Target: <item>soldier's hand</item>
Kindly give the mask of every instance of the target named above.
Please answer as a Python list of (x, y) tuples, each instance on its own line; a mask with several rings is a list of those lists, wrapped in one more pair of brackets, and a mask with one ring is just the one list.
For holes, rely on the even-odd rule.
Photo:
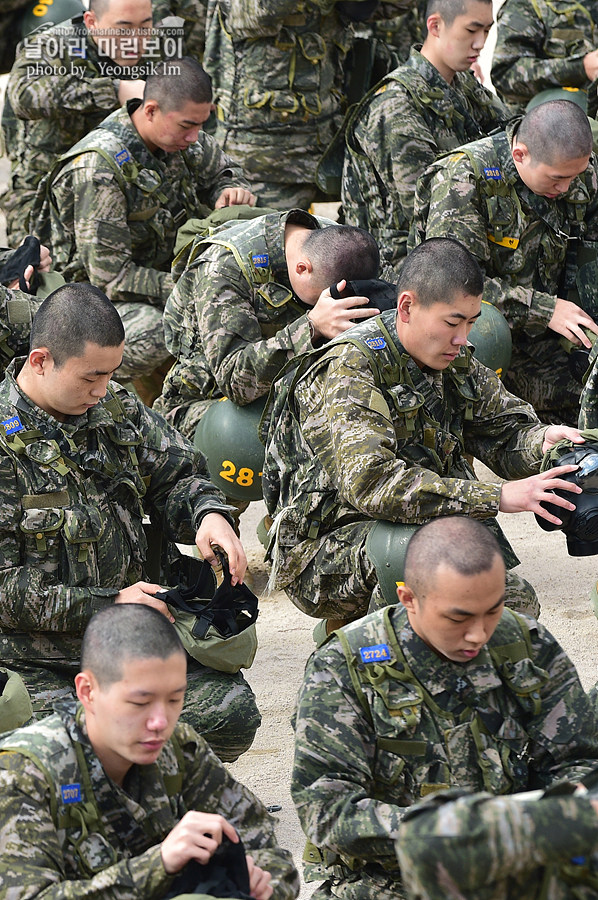
[(133, 99), (142, 98), (145, 87), (145, 81), (141, 79), (127, 81), (123, 80), (120, 81), (118, 89), (118, 99), (120, 104), (124, 105), (128, 100)]
[(586, 74), (589, 81), (594, 81), (598, 76), (598, 50), (594, 50), (585, 55), (583, 63)]
[(530, 511), (558, 526), (563, 523), (539, 504), (545, 502), (571, 511), (575, 509), (575, 504), (558, 495), (550, 492), (557, 489), (568, 491), (575, 494), (582, 493), (582, 489), (575, 484), (558, 477), (576, 470), (579, 466), (571, 464), (552, 468), (539, 474), (517, 481), (507, 482), (501, 487), (500, 511), (508, 513)]
[(591, 349), (592, 344), (582, 328), (586, 328), (598, 335), (598, 326), (588, 314), (578, 306), (570, 301), (561, 298), (557, 298), (554, 312), (548, 327), (557, 333), (562, 335), (577, 345), (581, 344), (588, 349)]
[(159, 585), (140, 581), (120, 591), (115, 598), (115, 603), (133, 603), (151, 606), (167, 617), (170, 622), (174, 624), (174, 618), (167, 605), (164, 601), (160, 600), (153, 595), (159, 592), (169, 590)]
[(271, 878), (270, 872), (262, 869), (256, 865), (251, 855), (246, 855), (247, 866), (248, 868), (250, 888), (250, 896), (258, 900), (269, 900), (273, 893), (273, 889), (270, 884)]
[(257, 199), (255, 195), (248, 190), (240, 187), (233, 187), (224, 189), (214, 204), (216, 209), (237, 205), (244, 205), (255, 206)]
[(558, 442), (566, 439), (578, 444), (584, 443), (585, 439), (581, 435), (579, 429), (568, 426), (556, 425), (551, 425), (546, 430), (544, 437), (544, 441), (542, 445), (542, 452), (545, 453)]
[(51, 267), (52, 259), (49, 248), (44, 245), (40, 245), (40, 264), (36, 267), (38, 271), (43, 272), (49, 272)]
[[(375, 308), (362, 308), (369, 302), (366, 296), (357, 296), (333, 298), (328, 287), (320, 295), (312, 310), (308, 314), (308, 318), (314, 328), (314, 339), (323, 338), (329, 340), (344, 332), (356, 324), (355, 320), (363, 320), (380, 314), (380, 310)], [(341, 294), (346, 287), (346, 281), (342, 280), (337, 285), (338, 290)]]
[(191, 860), (195, 860), (201, 864), (206, 864), (221, 843), (224, 834), (234, 843), (238, 843), (238, 837), (235, 829), (223, 816), (195, 811), (191, 811), (186, 813), (178, 823), (170, 832), (161, 844), (161, 857), (165, 871), (169, 874), (174, 874), (178, 872)]
[(204, 517), (197, 532), (195, 542), (203, 558), (216, 567), (221, 564), (214, 551), (214, 547), (220, 547), (225, 553), (228, 558), (229, 568), (231, 575), (231, 585), (242, 583), (247, 566), (247, 559), (242, 544), (231, 525), (224, 517), (217, 513), (210, 513)]

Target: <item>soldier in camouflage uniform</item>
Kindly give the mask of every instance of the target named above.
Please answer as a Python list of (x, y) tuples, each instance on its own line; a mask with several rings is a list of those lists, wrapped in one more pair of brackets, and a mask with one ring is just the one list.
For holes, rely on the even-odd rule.
[(549, 632), (532, 619), (504, 609), (505, 569), (495, 537), (473, 518), (436, 519), (417, 532), (408, 546), (404, 582), (397, 591), (401, 603), (378, 611), (342, 629), (309, 659), (298, 701), (295, 757), (291, 791), (308, 842), (307, 857), (327, 880), (312, 898), (338, 897), (347, 900), (397, 900), (404, 897), (394, 846), (406, 809), (432, 792), (454, 787), (505, 794), (545, 787), (564, 778), (578, 782), (598, 764), (598, 738), (593, 706), (581, 686), (575, 667)]
[(597, 854), (598, 850), (598, 799), (584, 789), (571, 785), (569, 790), (577, 796), (538, 791), (498, 798), (486, 793), (466, 794), (458, 788), (439, 794), (412, 807), (405, 815), (399, 828), (396, 849), (406, 896), (411, 900), (540, 900), (543, 896), (556, 900), (594, 900), (598, 886)]
[(428, 35), (420, 50), (413, 46), (408, 62), (393, 71), (366, 95), (350, 116), (347, 124), (341, 195), (345, 222), (367, 228), (375, 237), (380, 247), (383, 266), (391, 266), (397, 270), (406, 253), (417, 178), (440, 153), (483, 136), (507, 123), (507, 111), (492, 93), (481, 85), (468, 69), (483, 47), (492, 22), (492, 3), (488, 0), (467, 0), (466, 6), (454, 0), (436, 0), (429, 4)]
[[(200, 65), (190, 58), (176, 60), (177, 73), (160, 66), (147, 80), (143, 101), (135, 100), (113, 114), (62, 157), (48, 182), (50, 198), (41, 213), (49, 208), (51, 223), (51, 243), (56, 265), (67, 281), (89, 281), (103, 289), (116, 304), (125, 325), (126, 345), (124, 363), (119, 374), (126, 378), (150, 373), (167, 360), (162, 323), (163, 306), (174, 284), (170, 271), (177, 229), (190, 217), (207, 214), (213, 208), (256, 202), (239, 166), (219, 148), (214, 139), (200, 130), (211, 109), (210, 82)], [(47, 188), (42, 182), (40, 194)]]
[(212, 78), (217, 112), (216, 137), (223, 149), (241, 162), (262, 205), (287, 210), (294, 207), (308, 208), (319, 195), (314, 182), (317, 163), (341, 122), (344, 90), (343, 63), (353, 40), (353, 28), (348, 16), (350, 4), (327, 0), (264, 0), (209, 0), (204, 64)]
[(577, 423), (580, 385), (571, 374), (566, 353), (561, 344), (562, 338), (589, 348), (590, 341), (583, 329), (598, 333), (595, 322), (598, 306), (591, 295), (573, 301), (567, 297), (575, 285), (577, 249), (581, 244), (595, 247), (598, 236), (598, 162), (591, 152), (592, 137), (586, 116), (575, 103), (554, 100), (538, 106), (521, 119), (510, 123), (504, 132), (463, 147), (432, 164), (417, 185), (411, 244), (427, 237), (451, 236), (464, 243), (482, 265), (486, 276), (483, 298), (497, 306), (509, 322), (513, 338), (512, 363), (504, 381), (509, 390), (531, 403), (541, 419)]
[[(564, 433), (582, 441), (576, 429), (541, 424), (530, 406), (506, 391), (496, 373), (474, 360), (466, 338), (480, 311), (483, 277), (478, 265), (463, 245), (445, 239), (426, 242), (407, 257), (398, 280), (398, 311), (390, 310), (335, 339), (320, 353), (302, 360), (288, 389), (290, 374), (279, 381), (270, 412), (262, 486), (269, 513), (276, 517), (271, 532), (273, 559), (272, 582), (308, 615), (348, 621), (365, 614), (378, 578), (366, 550), (366, 539), (377, 519), (417, 526), (436, 516), (459, 513), (479, 518), (499, 534), (508, 569), (519, 563), (496, 521), (496, 513), (529, 510), (545, 514), (537, 501), (552, 496), (540, 470), (544, 447), (551, 446)], [(539, 605), (533, 588), (518, 575), (508, 573), (508, 603), (538, 613)], [(478, 481), (466, 454), (481, 460), (504, 479), (523, 479), (502, 484)], [(565, 467), (551, 470), (563, 487)]]
[[(299, 355), (352, 326), (354, 321), (377, 314), (377, 310), (357, 308), (366, 298), (331, 298), (329, 287), (342, 279), (375, 278), (380, 257), (374, 239), (365, 232), (319, 219), (300, 209), (285, 213), (275, 213), (220, 229), (211, 237), (195, 239), (186, 267), (165, 306), (164, 323), (167, 349), (177, 360), (165, 379), (162, 396), (156, 402), (156, 408), (184, 434), (192, 439), (199, 419), (214, 399), (224, 396), (243, 406), (267, 394), (273, 380), (288, 359)], [(325, 227), (325, 232), (313, 241), (308, 238)]]
[[(208, 0), (152, 0), (152, 8), (154, 20), (157, 28), (163, 20), (173, 16), (182, 19), (182, 25), (184, 41), (184, 53), (202, 62), (205, 46), (205, 34)], [(170, 33), (165, 32), (165, 37)]]
[[(40, 307), (33, 324), (30, 356), (11, 362), (0, 390), (0, 492), (4, 511), (0, 545), (0, 659), (21, 674), (30, 691), (36, 713), (47, 711), (54, 699), (70, 695), (84, 628), (92, 613), (115, 602), (142, 602), (167, 608), (153, 596), (161, 587), (144, 581), (147, 544), (141, 520), (146, 512), (161, 525), (166, 539), (197, 544), (202, 555), (216, 563), (210, 540), (228, 552), (235, 577), (243, 578), (245, 555), (229, 523), (233, 520), (222, 496), (207, 480), (205, 462), (184, 438), (129, 393), (108, 382), (122, 355), (122, 326), (111, 304), (97, 288), (87, 285), (66, 285)], [(260, 721), (255, 699), (243, 676), (212, 671), (190, 661), (188, 702), (185, 716), (210, 742), (223, 759), (234, 759), (250, 745)]]
[(522, 111), (529, 101), (541, 92), (557, 88), (581, 89), (588, 92), (588, 114), (595, 116), (598, 105), (597, 90), (598, 80), (598, 0), (587, 0), (583, 3), (569, 0), (506, 0), (498, 12), (498, 31), (492, 66), (492, 81), (502, 99)]
[[(97, 14), (92, 0), (89, 11), (52, 29), (28, 37), (20, 44), (8, 83), (2, 120), (8, 154), (11, 161), (11, 179), (9, 188), (2, 201), (7, 218), (7, 228), (12, 244), (18, 243), (28, 232), (28, 220), (38, 184), (59, 156), (130, 98), (141, 97), (144, 81), (139, 79), (152, 60), (157, 63), (161, 56), (148, 48), (148, 57), (142, 59), (145, 46), (136, 35), (137, 29), (152, 27), (151, 0), (101, 0)], [(116, 22), (126, 23), (129, 34), (125, 40), (136, 41), (137, 55), (125, 55), (114, 42)]]
[[(56, 714), (6, 737), (0, 748), (0, 838), (3, 848), (0, 866), (0, 897), (22, 898), (55, 893), (68, 900), (82, 900), (90, 897), (120, 900), (142, 897), (149, 900), (199, 892), (205, 900), (212, 900), (209, 875), (215, 883), (220, 863), (211, 857), (223, 842), (243, 840), (250, 893), (257, 900), (268, 900), (273, 894), (280, 900), (290, 900), (298, 895), (298, 877), (289, 852), (278, 847), (271, 818), (257, 797), (233, 778), (191, 726), (177, 722), (183, 702), (185, 686), (185, 653), (173, 628), (159, 613), (147, 607), (130, 605), (108, 609), (93, 618), (85, 635), (81, 669), (75, 680), (79, 702), (57, 703)], [(193, 887), (179, 887), (182, 878), (194, 875)], [(242, 896), (235, 888), (229, 894), (213, 891), (216, 896)]]

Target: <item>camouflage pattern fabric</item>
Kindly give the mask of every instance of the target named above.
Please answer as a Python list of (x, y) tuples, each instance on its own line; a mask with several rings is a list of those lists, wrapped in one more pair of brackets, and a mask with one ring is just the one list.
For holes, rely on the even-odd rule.
[(507, 111), (497, 98), (477, 81), (471, 72), (457, 72), (450, 86), (430, 62), (414, 47), (406, 64), (394, 70), (365, 98), (351, 115), (347, 127), (341, 196), (345, 223), (368, 229), (379, 243), (382, 264), (398, 270), (405, 255), (417, 179), (439, 154), (481, 137), (506, 124), (508, 117)]
[(503, 133), (477, 141), (439, 160), (430, 167), (418, 184), (414, 208), (414, 224), (409, 241), (410, 247), (428, 237), (451, 237), (461, 241), (477, 259), (486, 274), (483, 299), (494, 304), (505, 316), (512, 330), (513, 348), (511, 367), (504, 380), (509, 389), (532, 404), (541, 419), (575, 424), (578, 415), (580, 386), (569, 373), (567, 355), (560, 345), (558, 335), (547, 327), (552, 316), (564, 273), (569, 237), (581, 233), (585, 241), (595, 241), (598, 236), (598, 162), (593, 155), (586, 171), (572, 182), (568, 192), (560, 198), (550, 199), (534, 194), (520, 179), (511, 156), (510, 147), (518, 122), (513, 122)]
[(156, 402), (156, 409), (188, 437), (192, 438), (199, 420), (212, 400), (225, 396), (239, 405), (247, 405), (267, 393), (273, 380), (289, 358), (312, 349), (306, 306), (294, 296), (290, 284), (284, 248), (286, 223), (295, 222), (313, 230), (327, 223), (301, 211), (273, 214), (220, 228), (211, 238), (197, 238), (190, 253), (190, 262), (177, 282), (164, 310), (164, 330), (167, 349), (177, 360), (165, 379), (162, 396)]
[[(482, 519), (498, 533), (508, 569), (519, 563), (495, 521), (500, 501), (500, 484), (478, 482), (465, 454), (478, 458), (505, 479), (530, 476), (540, 470), (544, 429), (530, 406), (507, 392), (495, 372), (478, 363), (467, 349), (443, 372), (423, 374), (399, 343), (393, 309), (336, 338), (298, 381), (285, 403), (292, 416), (274, 406), (267, 442), (262, 484), (269, 513), (275, 516), (273, 581), (293, 598), (305, 597), (298, 605), (309, 614), (328, 617), (338, 615), (337, 600), (329, 613), (326, 602), (328, 595), (346, 597), (345, 618), (361, 615), (367, 610), (373, 574), (359, 553), (360, 568), (356, 568), (356, 552), (376, 518), (419, 525), (439, 515), (462, 514)], [(535, 594), (528, 584), (528, 608), (537, 610)], [(441, 415), (437, 416), (433, 407), (440, 405)], [(520, 607), (522, 597), (513, 598)]]
[(298, 3), (294, 0), (209, 0), (204, 64), (212, 78), (217, 114), (216, 138), (223, 149), (241, 162), (258, 195), (260, 205), (283, 209), (296, 205), (306, 208), (318, 196), (314, 181), (317, 163), (339, 127), (343, 109), (343, 63), (353, 40), (352, 26), (338, 14), (334, 0), (316, 0)]
[[(46, 713), (54, 700), (71, 692), (77, 668), (83, 631), (93, 613), (112, 603), (120, 589), (146, 578), (144, 568), (147, 544), (142, 525), (143, 514), (150, 513), (162, 524), (167, 539), (192, 544), (203, 515), (218, 511), (233, 521), (221, 494), (209, 483), (203, 457), (176, 431), (119, 386), (86, 415), (61, 423), (28, 401), (15, 382), (21, 362), (10, 364), (0, 391), (0, 421), (17, 426), (13, 435), (0, 435), (0, 490), (4, 512), (0, 541), (0, 659), (20, 674), (31, 691), (35, 710)], [(197, 675), (198, 696), (205, 705), (192, 712), (193, 721), (206, 735), (214, 727), (217, 749), (225, 758), (234, 758), (251, 744), (259, 721), (255, 698), (242, 676), (226, 679), (219, 672), (211, 676), (207, 670)], [(226, 735), (220, 701), (240, 730)], [(226, 739), (232, 747), (227, 754)]]
[(585, 381), (580, 400), (580, 410), (578, 423), (578, 427), (582, 430), (586, 430), (592, 428), (598, 428), (598, 367), (595, 362), (598, 357), (598, 343), (595, 343), (590, 355), (589, 360), (588, 370), (585, 377)]
[[(129, 305), (123, 318), (128, 328), (122, 376), (147, 374), (168, 357), (160, 327), (162, 308), (173, 286), (170, 270), (177, 229), (188, 217), (200, 215), (214, 204), (224, 188), (235, 186), (249, 187), (236, 163), (223, 153), (210, 135), (200, 132), (197, 142), (185, 150), (167, 154), (159, 150), (151, 154), (138, 134), (129, 117), (142, 101), (133, 101), (111, 116), (70, 151), (69, 158), (52, 179), (50, 208), (54, 262), (67, 281), (89, 281), (104, 290), (113, 301)], [(141, 307), (136, 311), (129, 306), (134, 303)], [(130, 353), (129, 344), (138, 346)], [(139, 355), (144, 368), (139, 368)]]
[(152, 9), (154, 22), (157, 27), (164, 18), (175, 16), (183, 19), (184, 49), (184, 55), (189, 55), (201, 62), (203, 58), (205, 43), (205, 34), (208, 0), (152, 0)]
[(525, 794), (508, 797), (494, 797), (485, 793), (455, 797), (460, 791), (449, 791), (411, 808), (399, 828), (396, 846), (404, 887), (409, 900), (540, 900), (543, 896), (556, 900), (593, 900), (596, 896), (598, 873), (593, 857), (598, 849), (596, 834), (596, 813), (588, 796), (543, 796), (539, 798)]
[(0, 377), (4, 372), (5, 368), (14, 357), (28, 352), (31, 323), (34, 315), (43, 298), (39, 298), (16, 289), (10, 289), (0, 284)]
[[(188, 810), (221, 814), (234, 825), (256, 864), (271, 872), (275, 897), (288, 900), (298, 895), (298, 877), (290, 854), (277, 845), (272, 819), (258, 798), (232, 777), (201, 738), (189, 726), (179, 723), (155, 764), (131, 767), (125, 790), (107, 778), (87, 736), (83, 708), (72, 703), (61, 705), (55, 715), (7, 737), (2, 746), (14, 748), (0, 754), (2, 862), (0, 866), (1, 897), (23, 898), (55, 892), (67, 900), (77, 900), (101, 896), (127, 900), (134, 896), (155, 900), (166, 896), (174, 878), (165, 872), (160, 855), (160, 843)], [(67, 822), (58, 829), (51, 813), (50, 798), (65, 783), (78, 785), (82, 796), (99, 818), (94, 820), (81, 802), (60, 805)], [(37, 761), (47, 769), (50, 785)], [(179, 787), (169, 787), (176, 778)]]
[(425, 11), (427, 3), (420, 0), (398, 0), (398, 2), (380, 2), (370, 19), (363, 23), (356, 23), (354, 27), (357, 36), (380, 42), (388, 48), (400, 63), (406, 61), (409, 57), (412, 45), (416, 43), (423, 43), (427, 32)]
[[(403, 896), (394, 846), (406, 809), (431, 792), (454, 786), (505, 794), (549, 785), (563, 778), (577, 781), (597, 766), (598, 744), (594, 710), (580, 683), (574, 666), (549, 632), (529, 617), (523, 625), (513, 625), (513, 615), (506, 610), (494, 636), (475, 660), (462, 665), (441, 658), (413, 632), (403, 607), (395, 606), (373, 614), (342, 629), (353, 651), (351, 668), (337, 636), (310, 657), (298, 700), (295, 755), (291, 791), (304, 832), (325, 858), (323, 876), (329, 879), (317, 897), (331, 896), (351, 900), (391, 900)], [(362, 662), (357, 647), (368, 647), (387, 644), (388, 662), (375, 666)], [(509, 660), (514, 640), (527, 648), (517, 661)]]
[(598, 43), (598, 1), (590, 0), (582, 4), (573, 0), (506, 0), (497, 14), (498, 30), (492, 65), (492, 81), (501, 99), (522, 110), (534, 96), (544, 90), (561, 87), (579, 88), (588, 91), (589, 114), (594, 116), (598, 105), (596, 94), (597, 82), (589, 83), (583, 64), (584, 56), (595, 49)]
[[(28, 233), (28, 218), (39, 181), (50, 169), (57, 158), (102, 121), (107, 115), (120, 106), (114, 79), (106, 67), (115, 64), (101, 53), (79, 16), (59, 26), (29, 37), (19, 45), (8, 83), (3, 118), (8, 155), (11, 161), (11, 182), (2, 202), (7, 218), (7, 228), (11, 241), (16, 247)], [(134, 78), (136, 70), (132, 67), (129, 71)]]

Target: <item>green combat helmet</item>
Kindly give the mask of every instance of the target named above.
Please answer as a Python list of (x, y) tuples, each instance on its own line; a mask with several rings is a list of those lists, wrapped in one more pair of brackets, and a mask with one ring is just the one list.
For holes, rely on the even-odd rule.
[(382, 593), (385, 600), (389, 605), (397, 602), (397, 585), (403, 581), (405, 556), (409, 541), (419, 526), (408, 525), (380, 520), (373, 525), (366, 539), (366, 551), (375, 568)]
[(0, 671), (0, 733), (10, 731), (24, 725), (33, 715), (31, 702), (26, 688), (20, 676), (16, 673), (2, 667)]
[(225, 397), (214, 402), (203, 415), (197, 427), (194, 438), (194, 445), (205, 455), (210, 475), (211, 481), (231, 499), (250, 501), (262, 499), (262, 485), (261, 481), (265, 450), (258, 436), (258, 426), (266, 400), (265, 396), (246, 406), (240, 407)]
[(481, 308), (481, 315), (476, 321), (469, 334), (469, 340), (474, 348), (474, 357), (480, 362), (497, 373), (500, 377), (508, 370), (511, 361), (512, 345), (511, 331), (506, 320), (500, 311), (493, 305), (486, 301), (482, 301)]
[(47, 29), (83, 13), (85, 9), (81, 0), (37, 0), (27, 5), (21, 23), (21, 33), (23, 38), (32, 33)]

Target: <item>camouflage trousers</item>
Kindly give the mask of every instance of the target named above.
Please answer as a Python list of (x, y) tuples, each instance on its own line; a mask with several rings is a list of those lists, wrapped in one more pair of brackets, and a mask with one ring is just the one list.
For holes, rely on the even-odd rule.
[(133, 378), (150, 374), (170, 358), (165, 345), (163, 326), (163, 312), (161, 308), (142, 303), (130, 302), (115, 302), (114, 305), (120, 316), (125, 329), (125, 344), (122, 364), (117, 372), (119, 380)]
[(514, 340), (511, 365), (503, 380), (506, 388), (512, 393), (531, 404), (542, 422), (564, 424), (576, 426), (579, 415), (581, 384), (574, 379), (569, 370), (568, 354), (559, 344), (556, 334), (551, 332), (551, 336), (534, 340), (526, 337)]
[(316, 202), (324, 202), (331, 199), (326, 195), (324, 195), (314, 183), (276, 182), (255, 181), (248, 173), (252, 187), (252, 191), (258, 196), (258, 206), (285, 211), (296, 208), (307, 210)]
[(371, 873), (366, 869), (353, 872), (347, 871), (346, 875), (333, 876), (323, 883), (311, 896), (311, 900), (330, 900), (334, 898), (341, 900), (406, 900), (407, 895), (402, 889), (400, 881), (382, 872)]
[[(325, 537), (319, 545), (317, 552), (299, 575), (283, 588), (293, 603), (307, 615), (318, 618), (353, 620), (366, 614), (370, 608), (370, 603), (374, 594), (374, 606), (384, 605), (379, 592), (374, 592), (378, 582), (375, 568), (368, 555), (365, 547), (367, 536), (375, 522), (371, 520), (366, 522), (359, 522), (340, 527)], [(526, 580), (512, 571), (506, 572), (506, 605), (510, 608), (538, 618), (540, 606), (535, 590)], [(397, 573), (397, 580), (401, 580), (401, 573)]]
[(1, 203), (6, 219), (7, 242), (10, 247), (18, 247), (29, 233), (28, 226), (28, 221), (35, 196), (35, 190), (22, 190), (9, 183), (9, 187), (2, 197)]
[[(181, 720), (191, 725), (210, 745), (223, 762), (233, 762), (252, 745), (261, 718), (254, 693), (241, 673), (231, 674), (216, 671), (188, 658), (188, 683)], [(12, 670), (20, 674), (30, 694), (35, 718), (39, 719), (52, 712), (53, 705), (57, 700), (75, 697), (74, 678), (80, 668), (75, 664), (48, 661), (43, 666), (15, 659), (10, 664)]]

